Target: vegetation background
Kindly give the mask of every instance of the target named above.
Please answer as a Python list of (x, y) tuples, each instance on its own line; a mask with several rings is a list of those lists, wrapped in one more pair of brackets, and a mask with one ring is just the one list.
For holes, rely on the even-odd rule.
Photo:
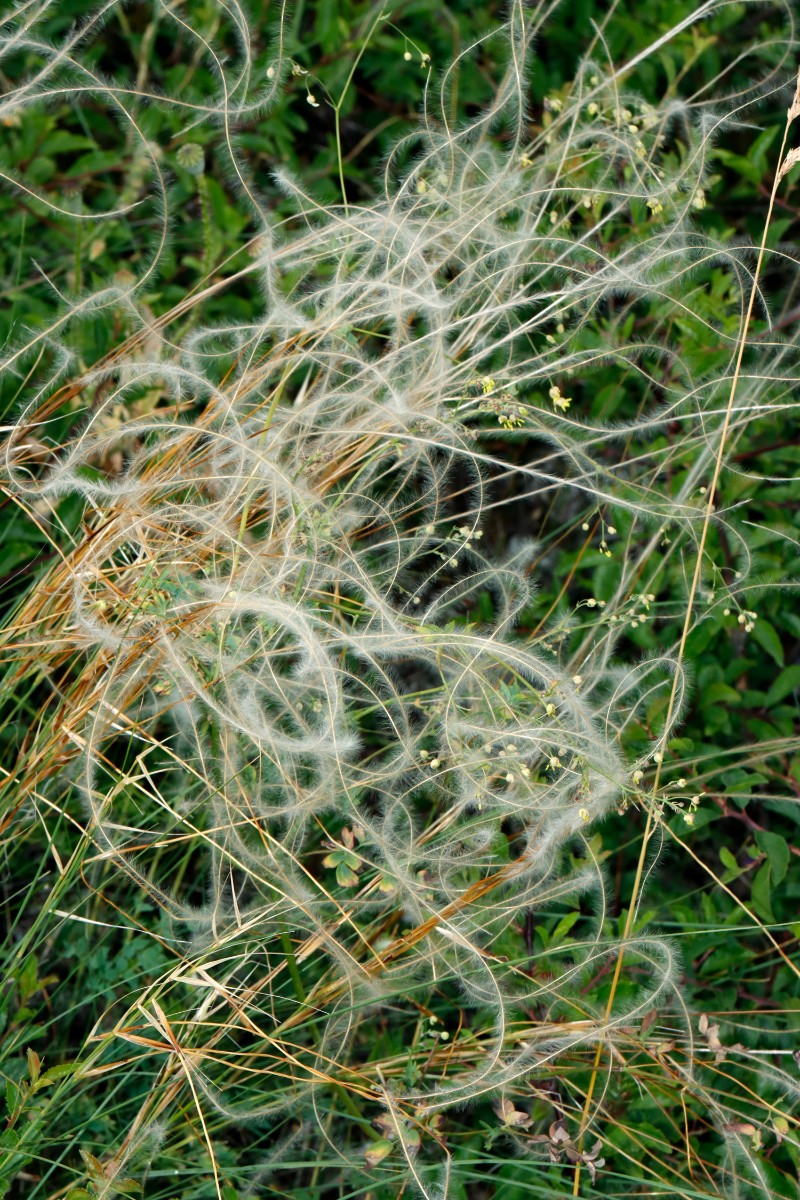
[[(0, 1195), (76, 1200), (137, 1193), (170, 1199), (275, 1195), (303, 1198), (437, 1194), (440, 1142), (451, 1156), (448, 1196), (507, 1200), (573, 1194), (688, 1196), (798, 1195), (799, 975), (800, 746), (797, 742), (800, 618), (793, 589), (800, 522), (800, 443), (790, 379), (779, 403), (763, 405), (739, 426), (720, 485), (720, 506), (736, 511), (747, 552), (718, 530), (719, 596), (744, 572), (750, 589), (733, 604), (715, 601), (690, 634), (685, 653), (693, 678), (681, 724), (667, 746), (671, 779), (703, 797), (692, 823), (667, 809), (659, 861), (650, 869), (632, 931), (669, 937), (679, 956), (675, 991), (691, 1017), (682, 1026), (674, 998), (657, 1000), (627, 1028), (625, 1046), (603, 1064), (593, 1131), (602, 1144), (594, 1159), (578, 1137), (583, 1100), (591, 1105), (594, 1046), (577, 1048), (523, 1085), (432, 1121), (383, 1126), (367, 1087), (347, 1076), (331, 1079), (314, 1100), (321, 1139), (298, 1103), (264, 1119), (234, 1122), (187, 1087), (171, 1090), (138, 1141), (132, 1131), (153, 1084), (152, 1060), (167, 1053), (180, 1001), (128, 1022), (128, 1041), (98, 1050), (93, 1037), (172, 966), (170, 919), (87, 838), (73, 778), (55, 768), (32, 791), (19, 785), (65, 695), (73, 666), (28, 639), (19, 614), (87, 521), (86, 498), (67, 494), (50, 514), (21, 502), (8, 482), (0, 538), (2, 600), (7, 616), (2, 728), (2, 977), (0, 1019), (6, 1109), (0, 1122)], [(430, 0), (374, 6), (361, 0), (295, 0), (283, 27), (289, 70), (270, 109), (236, 133), (237, 152), (274, 222), (294, 220), (297, 202), (273, 174), (282, 167), (322, 206), (368, 204), (378, 192), (387, 156), (399, 137), (420, 127), (425, 81), (506, 18), (501, 4)], [(531, 54), (528, 124), (531, 138), (546, 134), (601, 23), (604, 61), (627, 63), (683, 23), (639, 65), (634, 86), (654, 107), (722, 77), (728, 97), (764, 84), (760, 101), (719, 128), (709, 146), (697, 226), (721, 245), (750, 247), (760, 242), (797, 61), (791, 5), (696, 5), (677, 0), (611, 5), (572, 0), (552, 7)], [(154, 252), (159, 213), (142, 205), (153, 180), (136, 141), (110, 119), (107, 104), (60, 95), (3, 117), (0, 167), (10, 183), (0, 194), (0, 343), (10, 353), (21, 337), (52, 326), (63, 299), (133, 280)], [(151, 284), (138, 299), (153, 320), (253, 261), (262, 234), (242, 200), (214, 122), (191, 122), (179, 106), (142, 104), (135, 113), (169, 177), (170, 229)], [(110, 6), (83, 58), (106, 81), (199, 104), (218, 93), (218, 76), (198, 40), (145, 2)], [(541, 514), (511, 493), (486, 535), (502, 555), (521, 537), (540, 536), (535, 599), (517, 619), (522, 635), (560, 617), (575, 598), (610, 595), (623, 553), (610, 560), (600, 547), (599, 509), (561, 513), (546, 529)], [(386, 1072), (411, 1084), (451, 1051), (468, 1057), (469, 1000), (431, 987), (409, 1012), (372, 1010), (359, 1037)], [(698, 268), (685, 314), (670, 318), (669, 338), (690, 361), (725, 372), (739, 330), (752, 257), (738, 270), (720, 263)], [(764, 287), (771, 308), (756, 307), (749, 333), (752, 344), (793, 339), (800, 312), (793, 244), (800, 207), (797, 180), (789, 172), (769, 228)], [(586, 833), (608, 885), (602, 931), (610, 946), (626, 929), (646, 822), (644, 806), (631, 803)], [(543, 978), (575, 950), (588, 909), (569, 890), (542, 910), (522, 916), (486, 951), (527, 962)], [(632, 659), (674, 647), (682, 626), (691, 558), (680, 554), (666, 565), (653, 621), (632, 624), (626, 645)], [(453, 126), (475, 117), (497, 92), (506, 57), (490, 42), (464, 58), (446, 101)], [(96, 308), (62, 334), (70, 357), (82, 368), (104, 359), (137, 325), (121, 304)], [(244, 272), (237, 284), (208, 294), (182, 318), (176, 340), (207, 326), (249, 322), (260, 297), (258, 280)], [(615, 955), (610, 952), (579, 980), (587, 1010), (601, 1014), (614, 988), (620, 1011), (634, 1006), (647, 970), (632, 959), (614, 984)], [(611, 361), (580, 397), (584, 417), (614, 424), (635, 416), (636, 397)], [(189, 0), (175, 9), (218, 52), (236, 53), (236, 13), (214, 0)], [(692, 467), (693, 445), (681, 450), (678, 419), (644, 435), (648, 455), (670, 449), (670, 470), (653, 484), (674, 498)], [(253, 0), (248, 15), (253, 77), (267, 78), (279, 14), (270, 0)], [(648, 335), (649, 312), (623, 300), (604, 309), (589, 334), (597, 340)], [(83, 0), (41, 6), (37, 37), (59, 44), (90, 12)], [(282, 1002), (303, 1002), (311, 983), (286, 926), (275, 951), (290, 965)], [(5, 44), (0, 84), (7, 94), (36, 69), (42, 51)], [(30, 398), (28, 366), (0, 374), (6, 433)], [(196, 848), (175, 843), (161, 852), (170, 887), (197, 871)], [(345, 892), (359, 860), (341, 828), (329, 864)], [(516, 440), (488, 437), (484, 445), (512, 461), (527, 454), (524, 429)], [(70, 206), (104, 212), (122, 208), (100, 231), (69, 218)], [(55, 413), (47, 436), (68, 440), (75, 415)], [(137, 826), (137, 796), (132, 786), (117, 823)], [(159, 405), (156, 387), (138, 396), (137, 420)], [(642, 202), (633, 216), (645, 236), (658, 214)], [(621, 517), (616, 545), (644, 536)], [(647, 728), (631, 735), (632, 759), (640, 759)], [(683, 1067), (690, 1060), (701, 1084), (688, 1087)]]

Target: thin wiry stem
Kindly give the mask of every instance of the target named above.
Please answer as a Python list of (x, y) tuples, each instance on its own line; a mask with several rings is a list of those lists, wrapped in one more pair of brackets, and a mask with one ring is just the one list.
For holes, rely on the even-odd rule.
[[(611, 1021), (616, 993), (621, 975), (626, 945), (630, 938), (637, 910), (640, 889), (655, 822), (661, 819), (659, 808), (659, 788), (677, 697), (680, 675), (688, 637), (693, 624), (693, 611), (704, 563), (705, 546), (712, 519), (749, 329), (756, 298), (776, 196), (785, 168), (785, 148), (798, 102), (797, 98), (787, 115), (750, 290), (741, 326), (728, 400), (719, 436), (711, 483), (708, 488), (705, 510), (676, 658), (673, 682), (670, 690), (663, 732), (658, 748), (650, 802), (647, 806), (645, 824), (620, 947), (617, 954), (605, 1014), (606, 1024)], [(587, 1123), (603, 1049), (602, 1039), (598, 1044), (583, 1112), (582, 1133)], [(800, 980), (800, 970), (793, 964), (769, 930), (761, 928), (790, 969)], [(574, 1176), (573, 1195), (579, 1195), (581, 1166), (577, 1164)], [(798, 79), (798, 96), (800, 96), (800, 73)]]

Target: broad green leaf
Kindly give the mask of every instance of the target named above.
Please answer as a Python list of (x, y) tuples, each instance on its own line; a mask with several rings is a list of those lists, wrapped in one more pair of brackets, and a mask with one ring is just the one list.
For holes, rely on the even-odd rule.
[(771, 880), (774, 885), (780, 884), (786, 876), (788, 869), (790, 854), (789, 846), (785, 838), (779, 834), (767, 830), (755, 832), (755, 840), (760, 850), (766, 855), (770, 870)]
[(800, 665), (792, 665), (782, 670), (770, 687), (766, 695), (764, 703), (767, 708), (774, 706), (788, 695), (796, 690), (800, 689)]
[(784, 667), (784, 653), (780, 638), (772, 625), (760, 616), (755, 624), (750, 636), (756, 640), (759, 644), (774, 660), (779, 666)]
[(775, 918), (771, 903), (771, 872), (769, 863), (764, 863), (753, 879), (751, 891), (751, 901), (757, 915), (767, 922), (774, 922)]
[(344, 862), (340, 862), (336, 869), (336, 878), (341, 887), (355, 887), (359, 882), (359, 878)]
[(721, 704), (738, 705), (741, 700), (741, 694), (736, 690), (723, 682), (719, 681), (713, 683), (702, 689), (700, 701), (703, 708), (709, 708)]
[(720, 847), (719, 856), (721, 861), (726, 868), (725, 873), (722, 878), (726, 883), (739, 876), (745, 868), (741, 866), (728, 848), (724, 845)]
[(365, 1150), (364, 1154), (365, 1164), (369, 1168), (376, 1166), (392, 1153), (394, 1147), (392, 1142), (387, 1139), (381, 1139), (374, 1142)]
[(555, 946), (566, 937), (572, 928), (580, 918), (580, 912), (576, 911), (567, 914), (559, 920), (551, 936), (551, 945)]

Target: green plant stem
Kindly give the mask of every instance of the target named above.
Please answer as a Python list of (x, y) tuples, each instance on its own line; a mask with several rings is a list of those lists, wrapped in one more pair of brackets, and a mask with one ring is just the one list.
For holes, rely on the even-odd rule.
[(285, 956), (289, 972), (297, 999), (304, 1005), (307, 999), (288, 929), (284, 925), (280, 935), (281, 946)]

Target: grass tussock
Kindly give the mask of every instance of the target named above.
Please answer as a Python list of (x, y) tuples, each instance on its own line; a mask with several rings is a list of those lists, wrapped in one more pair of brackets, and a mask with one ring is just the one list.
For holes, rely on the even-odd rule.
[[(456, 64), (427, 76), (424, 121), (394, 146), (372, 198), (348, 196), (339, 143), (342, 202), (325, 204), (289, 172), (275, 176), (292, 216), (274, 220), (241, 156), (242, 131), (266, 113), (291, 70), (279, 26), (266, 79), (252, 79), (248, 19), (235, 5), (222, 14), (239, 39), (236, 55), (200, 40), (177, 8), (161, 12), (214, 65), (217, 92), (200, 105), (116, 83), (93, 70), (89, 50), (114, 9), (104, 6), (51, 46), (36, 35), (48, 7), (21, 9), (2, 25), (4, 55), (31, 54), (39, 65), (0, 102), (0, 120), (79, 94), (122, 125), (151, 189), (146, 199), (118, 196), (101, 215), (15, 179), (40, 217), (110, 226), (140, 207), (154, 232), (135, 279), (63, 293), (51, 324), (22, 333), (1, 364), (18, 397), (4, 447), (4, 491), (53, 547), (34, 588), (21, 593), (2, 637), (8, 684), (33, 706), (5, 776), (6, 836), (33, 825), (46, 832), (50, 894), (9, 940), (11, 979), (38, 946), (72, 923), (129, 931), (140, 953), (60, 1074), (34, 1051), (8, 1114), (8, 1155), (22, 1195), (111, 1195), (144, 1183), (147, 1196), (284, 1194), (293, 1175), (304, 1197), (336, 1194), (467, 1196), (512, 1153), (526, 1196), (645, 1186), (676, 1197), (777, 1194), (760, 1152), (766, 1135), (786, 1180), (795, 1148), (795, 1065), (691, 1010), (679, 943), (641, 918), (666, 842), (673, 864), (708, 803), (702, 759), (683, 761), (680, 731), (692, 685), (691, 637), (724, 611), (749, 635), (769, 580), (759, 576), (739, 502), (719, 495), (727, 462), (754, 421), (788, 412), (798, 363), (792, 329), (748, 336), (766, 301), (761, 251), (718, 238), (701, 223), (714, 147), (767, 90), (785, 86), (786, 66), (746, 94), (725, 95), (725, 71), (699, 94), (643, 101), (636, 78), (670, 33), (629, 64), (609, 65), (600, 30), (532, 136), (527, 82), (550, 9), (514, 3), (489, 43), (505, 60), (491, 103), (464, 123), (449, 119)], [(177, 105), (188, 133), (209, 126), (249, 219), (246, 265), (215, 268), (184, 301), (159, 314), (148, 299), (169, 242), (172, 178), (141, 126), (148, 108)], [(618, 896), (597, 830), (622, 827), (644, 814), (632, 893)], [(756, 929), (781, 970), (800, 976), (791, 949), (727, 883), (737, 921)], [(247, 320), (204, 317), (211, 302), (247, 279), (261, 296)], [(203, 143), (186, 140), (175, 165), (199, 183), (207, 252), (211, 236)], [(125, 336), (90, 364), (77, 349), (86, 323), (116, 319)], [(538, 596), (565, 542), (575, 565), (546, 606)], [(586, 555), (601, 568), (596, 594), (573, 585)], [(665, 1121), (629, 1117), (630, 1090)], [(591, 409), (601, 390), (618, 397), (609, 420)], [(341, 110), (309, 80), (309, 104)], [(731, 750), (734, 765), (759, 755), (751, 745)], [(780, 151), (774, 187), (795, 162)], [(510, 1176), (495, 1194), (517, 1197)]]

